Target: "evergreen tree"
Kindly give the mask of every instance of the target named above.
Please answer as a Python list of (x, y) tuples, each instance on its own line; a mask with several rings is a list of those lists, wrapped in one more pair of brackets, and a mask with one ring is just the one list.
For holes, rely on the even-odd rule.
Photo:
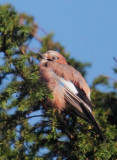
[[(65, 50), (63, 46), (59, 43), (53, 42), (53, 34), (46, 34), (41, 39), (37, 34), (38, 29), (42, 30), (34, 21), (33, 17), (24, 14), (18, 14), (12, 6), (8, 5), (4, 5), (0, 7), (0, 159), (3, 160), (42, 160), (46, 159), (71, 160), (109, 160), (107, 159), (115, 160), (117, 157), (117, 81), (114, 79), (112, 84), (109, 77), (101, 76), (94, 80), (91, 89), (92, 89), (92, 93), (91, 97), (94, 108), (93, 109), (96, 119), (101, 127), (106, 138), (106, 141), (102, 143), (99, 139), (99, 137), (96, 133), (95, 129), (89, 124), (72, 113), (69, 114), (64, 111), (59, 114), (56, 110), (56, 112), (51, 108), (47, 110), (43, 107), (43, 101), (47, 98), (52, 98), (52, 94), (42, 82), (40, 82), (38, 63), (39, 65), (39, 58), (37, 52), (40, 51), (43, 53), (50, 49), (58, 51), (66, 57), (68, 63), (73, 66), (85, 76), (87, 67), (91, 65), (88, 63), (82, 63), (71, 58), (69, 54)], [(103, 92), (98, 89), (98, 85), (105, 85), (108, 87), (113, 87), (113, 90), (108, 92)], [(35, 38), (39, 44), (39, 48), (35, 53), (30, 44)], [(113, 72), (117, 73), (117, 68), (115, 67)]]

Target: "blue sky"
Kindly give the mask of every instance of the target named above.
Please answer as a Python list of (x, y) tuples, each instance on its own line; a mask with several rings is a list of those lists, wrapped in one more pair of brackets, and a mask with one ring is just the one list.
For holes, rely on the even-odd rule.
[[(13, 5), (18, 12), (24, 12), (31, 15), (35, 18), (35, 22), (42, 27), (48, 32), (55, 32), (54, 41), (58, 41), (65, 47), (66, 51), (70, 53), (70, 56), (74, 58), (83, 62), (91, 62), (92, 66), (88, 71), (87, 80), (90, 85), (94, 78), (100, 75), (107, 75), (113, 78), (116, 78), (116, 74), (115, 76), (112, 69), (116, 64), (112, 57), (117, 57), (117, 19), (116, 21), (117, 13), (117, 0), (73, 0), (75, 1), (69, 0), (18, 0), (2, 0), (0, 3), (1, 4), (9, 3)], [(38, 44), (34, 44), (34, 46)]]

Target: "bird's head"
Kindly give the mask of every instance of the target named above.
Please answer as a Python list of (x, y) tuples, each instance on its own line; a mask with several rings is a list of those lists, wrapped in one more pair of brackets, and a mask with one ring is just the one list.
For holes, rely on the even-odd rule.
[(51, 50), (47, 51), (47, 52), (43, 54), (39, 53), (40, 58), (42, 59), (41, 62), (41, 63), (49, 61), (57, 62), (58, 63), (67, 64), (67, 62), (65, 58), (66, 57), (64, 57), (59, 53), (56, 51)]

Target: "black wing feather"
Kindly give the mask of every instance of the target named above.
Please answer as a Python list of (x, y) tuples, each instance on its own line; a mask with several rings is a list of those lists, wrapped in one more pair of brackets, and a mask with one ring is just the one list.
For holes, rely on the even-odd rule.
[(65, 98), (67, 102), (71, 104), (71, 105), (75, 107), (74, 109), (75, 111), (78, 115), (80, 117), (89, 122), (96, 127), (97, 130), (101, 138), (101, 140), (104, 140), (105, 139), (101, 130), (94, 117), (91, 110), (90, 105), (91, 107), (91, 103), (88, 99), (86, 95), (85, 93), (84, 95), (83, 90), (81, 93), (80, 91), (82, 90), (79, 90), (77, 95), (73, 93), (70, 89), (70, 88), (67, 87), (65, 83), (64, 85), (64, 82), (61, 81), (61, 83), (63, 83), (62, 87), (63, 86), (65, 90)]

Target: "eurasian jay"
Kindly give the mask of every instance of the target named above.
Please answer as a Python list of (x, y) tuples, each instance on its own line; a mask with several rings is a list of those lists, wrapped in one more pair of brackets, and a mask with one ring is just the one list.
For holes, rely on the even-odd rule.
[(99, 134), (101, 139), (104, 140), (104, 137), (102, 132), (93, 115), (91, 109), (90, 90), (86, 82), (82, 76), (76, 69), (69, 65), (67, 63), (66, 59), (59, 53), (55, 51), (51, 50), (50, 50), (43, 54), (43, 55), (39, 53), (39, 55), (41, 58), (40, 65), (39, 63), (40, 73), (41, 79), (46, 83), (48, 88), (52, 91), (53, 95), (53, 99), (51, 99), (47, 100), (46, 105), (49, 106), (50, 106), (58, 110), (59, 112), (65, 110), (63, 109), (67, 109), (68, 106), (73, 106), (73, 110), (75, 111), (78, 116), (89, 122), (93, 125), (94, 125), (97, 130)]

